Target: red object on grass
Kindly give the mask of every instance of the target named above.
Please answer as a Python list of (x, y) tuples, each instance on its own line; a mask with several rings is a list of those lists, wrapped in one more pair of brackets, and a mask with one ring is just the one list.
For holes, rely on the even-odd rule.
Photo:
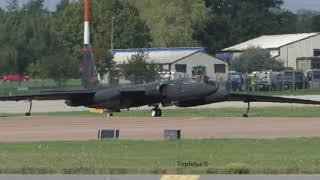
[(27, 75), (20, 76), (19, 74), (15, 74), (11, 75), (3, 75), (2, 78), (3, 81), (27, 81), (29, 80), (29, 76)]

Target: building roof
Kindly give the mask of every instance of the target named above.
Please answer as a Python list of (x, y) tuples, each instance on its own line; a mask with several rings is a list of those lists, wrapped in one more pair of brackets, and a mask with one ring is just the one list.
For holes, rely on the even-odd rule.
[(148, 61), (159, 64), (170, 64), (180, 60), (197, 53), (199, 52), (203, 52), (205, 48), (197, 47), (193, 47), (189, 48), (154, 48), (134, 49), (118, 49), (112, 50), (112, 51), (114, 55), (114, 61), (117, 63), (122, 63), (127, 62), (127, 60), (131, 58), (131, 56), (141, 52), (147, 53), (149, 58)]
[(231, 47), (222, 50), (225, 51), (243, 51), (248, 48), (251, 47), (260, 47), (264, 49), (274, 49), (279, 48), (292, 43), (315, 36), (320, 34), (320, 33), (302, 33), (298, 34), (293, 34), (273, 35), (266, 35), (247, 41)]

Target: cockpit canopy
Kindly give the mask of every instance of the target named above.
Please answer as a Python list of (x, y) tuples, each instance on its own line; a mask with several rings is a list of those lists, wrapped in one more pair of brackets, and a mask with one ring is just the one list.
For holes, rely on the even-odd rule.
[(188, 74), (180, 72), (174, 72), (170, 71), (172, 72), (160, 72), (160, 78), (164, 81), (172, 80), (176, 80), (184, 78), (189, 78), (188, 75)]
[(186, 83), (198, 82), (211, 85), (217, 87), (217, 83), (209, 78), (208, 76), (204, 75), (196, 75), (192, 77), (189, 77), (188, 74), (180, 72), (161, 72), (160, 75), (162, 81), (183, 80), (181, 81), (184, 81)]

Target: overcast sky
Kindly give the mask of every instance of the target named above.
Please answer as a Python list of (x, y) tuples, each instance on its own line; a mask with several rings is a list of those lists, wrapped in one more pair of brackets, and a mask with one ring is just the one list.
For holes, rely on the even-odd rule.
[[(295, 11), (299, 9), (307, 9), (316, 10), (320, 10), (320, 0), (284, 0), (285, 4), (284, 6), (289, 9)], [(46, 1), (46, 5), (50, 10), (54, 10), (56, 5), (60, 0), (44, 0)], [(0, 0), (0, 7), (6, 7), (6, 4), (7, 0)], [(26, 2), (28, 0), (19, 0), (22, 2)]]

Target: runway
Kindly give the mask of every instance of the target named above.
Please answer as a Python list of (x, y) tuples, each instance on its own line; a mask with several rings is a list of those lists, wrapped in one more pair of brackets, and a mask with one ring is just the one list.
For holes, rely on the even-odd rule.
[(232, 118), (140, 118), (124, 118), (116, 117), (108, 119), (102, 117), (47, 117), (24, 117), (0, 118), (0, 142), (22, 142), (45, 141), (78, 140), (93, 140), (97, 138), (97, 130), (103, 128), (120, 129), (120, 139), (133, 140), (159, 140), (163, 139), (163, 133), (164, 129), (177, 129), (182, 130), (182, 139), (198, 139), (221, 138), (261, 138), (265, 139), (274, 138), (316, 137), (320, 137), (320, 122), (319, 118)]

